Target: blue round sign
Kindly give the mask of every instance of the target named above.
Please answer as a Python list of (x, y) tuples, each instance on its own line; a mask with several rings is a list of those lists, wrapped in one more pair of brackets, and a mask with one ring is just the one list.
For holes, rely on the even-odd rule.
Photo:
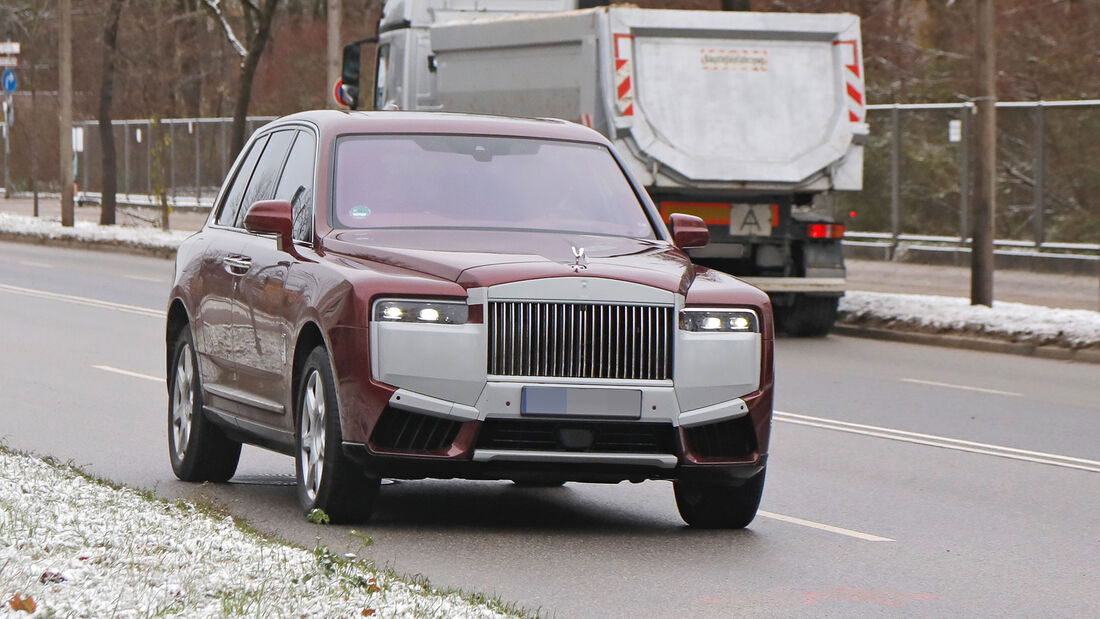
[(2, 77), (0, 79), (0, 83), (2, 83), (2, 87), (5, 94), (11, 94), (16, 90), (17, 82), (15, 71), (9, 68), (4, 71)]

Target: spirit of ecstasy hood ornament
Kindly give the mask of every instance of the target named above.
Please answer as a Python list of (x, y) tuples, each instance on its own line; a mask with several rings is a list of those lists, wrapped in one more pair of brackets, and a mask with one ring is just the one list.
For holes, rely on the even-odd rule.
[(576, 274), (577, 273), (582, 270), (587, 269), (587, 259), (585, 255), (585, 250), (583, 247), (579, 248), (573, 246), (571, 248), (576, 261), (570, 266)]

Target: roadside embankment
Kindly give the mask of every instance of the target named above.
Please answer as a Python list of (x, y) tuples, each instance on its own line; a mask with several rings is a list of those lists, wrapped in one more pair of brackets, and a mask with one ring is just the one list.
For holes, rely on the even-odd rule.
[(0, 615), (105, 617), (109, 616), (280, 617), (514, 617), (502, 604), (436, 590), (375, 568), (371, 562), (334, 555), (322, 546), (311, 551), (260, 536), (224, 515), (186, 503), (166, 503), (130, 489), (116, 487), (86, 477), (77, 470), (0, 448), (0, 599)]

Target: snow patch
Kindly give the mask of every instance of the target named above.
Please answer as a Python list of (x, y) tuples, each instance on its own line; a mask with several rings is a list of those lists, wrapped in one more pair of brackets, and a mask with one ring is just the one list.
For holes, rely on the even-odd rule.
[(1008, 302), (995, 302), (994, 307), (974, 306), (965, 298), (937, 296), (849, 291), (840, 301), (841, 322), (848, 323), (881, 325), (887, 327), (905, 326), (928, 331), (949, 331), (1003, 338), (1040, 345), (1056, 345), (1078, 348), (1100, 345), (1100, 312), (1062, 309)]
[(62, 239), (89, 243), (122, 245), (146, 248), (175, 250), (193, 232), (173, 231), (166, 232), (146, 227), (124, 226), (104, 226), (92, 222), (76, 221), (74, 227), (65, 227), (56, 219), (38, 218), (5, 213), (0, 213), (0, 232), (39, 239)]
[(207, 617), (233, 615), (272, 617), (504, 617), (497, 610), (371, 569), (370, 562), (338, 558), (322, 548), (312, 552), (243, 532), (228, 518), (215, 517), (188, 504), (172, 504), (150, 499), (133, 490), (113, 488), (90, 480), (69, 468), (55, 466), (35, 458), (0, 450), (0, 615), (25, 616), (8, 601), (33, 600), (36, 616), (135, 617), (170, 615)]

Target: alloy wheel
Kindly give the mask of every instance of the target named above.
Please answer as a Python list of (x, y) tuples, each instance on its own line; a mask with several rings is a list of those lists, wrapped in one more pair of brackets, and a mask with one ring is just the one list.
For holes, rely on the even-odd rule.
[(178, 355), (173, 388), (172, 407), (172, 422), (173, 442), (176, 458), (182, 460), (191, 438), (194, 403), (194, 368), (192, 360), (192, 352), (189, 344), (183, 344)]
[(326, 406), (323, 384), (320, 373), (313, 369), (307, 379), (303, 395), (300, 426), (301, 474), (306, 493), (310, 501), (315, 500), (319, 491), (324, 467)]

